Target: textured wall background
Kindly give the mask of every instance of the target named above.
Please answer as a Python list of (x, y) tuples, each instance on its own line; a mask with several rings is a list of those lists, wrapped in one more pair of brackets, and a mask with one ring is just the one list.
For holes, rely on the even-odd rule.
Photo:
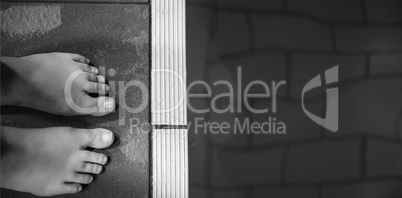
[[(350, 197), (401, 197), (402, 171), (402, 20), (402, 2), (395, 0), (308, 0), (304, 1), (294, 0), (189, 0), (187, 6), (188, 82), (203, 80), (211, 84), (219, 80), (226, 80), (236, 85), (237, 66), (242, 66), (243, 83), (258, 79), (268, 82), (282, 80), (288, 81), (286, 87), (279, 92), (277, 118), (285, 122), (288, 126), (286, 135), (257, 135), (196, 133), (194, 127), (190, 127), (190, 197), (307, 197), (311, 198)], [(339, 109), (340, 127), (337, 133), (330, 132), (315, 124), (302, 111), (300, 97), (303, 86), (312, 78), (335, 65), (339, 65)], [(203, 118), (207, 121), (228, 122), (233, 124), (234, 118), (263, 122), (270, 114), (253, 114), (244, 107), (242, 113), (215, 113), (197, 114), (189, 111), (189, 121), (194, 122), (195, 118)], [(306, 95), (308, 109), (323, 116), (325, 109), (325, 89)], [(210, 107), (212, 100), (204, 99), (190, 99), (191, 105), (200, 109)], [(270, 107), (270, 99), (253, 99), (250, 104), (255, 107)], [(212, 96), (229, 91), (224, 87), (213, 87)], [(201, 85), (192, 89), (191, 93), (207, 93)], [(223, 100), (217, 103), (224, 109), (229, 101)]]

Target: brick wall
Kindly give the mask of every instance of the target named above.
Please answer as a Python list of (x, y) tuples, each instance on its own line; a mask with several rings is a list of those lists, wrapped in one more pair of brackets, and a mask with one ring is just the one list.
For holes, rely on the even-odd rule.
[[(189, 121), (193, 123), (195, 118), (203, 118), (207, 121), (229, 122), (232, 126), (234, 118), (261, 122), (273, 115), (287, 124), (287, 135), (254, 134), (250, 135), (234, 133), (226, 134), (198, 133), (190, 126), (190, 197), (307, 197), (312, 198), (349, 197), (401, 197), (402, 193), (400, 186), (402, 182), (402, 49), (402, 2), (395, 0), (308, 0), (304, 1), (294, 0), (188, 0), (187, 8), (188, 83), (202, 79), (211, 84), (221, 79), (237, 84), (237, 67), (242, 66), (243, 82), (259, 79), (267, 82), (286, 79), (286, 86), (278, 92), (278, 112), (274, 114), (252, 114), (243, 105), (240, 113), (208, 113), (200, 114), (189, 112)], [(300, 97), (303, 86), (312, 78), (335, 65), (339, 65), (339, 132), (333, 133), (315, 124), (302, 112)], [(306, 95), (307, 108), (318, 115), (325, 112), (325, 93), (323, 89)], [(272, 100), (265, 98), (257, 98), (250, 101), (252, 107), (261, 108), (270, 107)], [(212, 101), (207, 98), (189, 100), (191, 106), (209, 107)], [(214, 87), (211, 92), (214, 97), (227, 90), (221, 87)], [(192, 93), (207, 93), (204, 87), (193, 88)], [(223, 100), (216, 103), (223, 108), (231, 101)], [(255, 92), (264, 91), (257, 88)]]

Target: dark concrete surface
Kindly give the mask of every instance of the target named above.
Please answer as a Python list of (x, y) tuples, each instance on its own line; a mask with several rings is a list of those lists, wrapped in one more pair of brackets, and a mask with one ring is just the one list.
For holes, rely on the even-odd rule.
[[(1, 56), (21, 56), (38, 53), (55, 52), (55, 51), (76, 53), (86, 56), (104, 74), (116, 74), (113, 76), (105, 75), (111, 86), (116, 101), (121, 104), (121, 100), (118, 93), (122, 91), (118, 86), (120, 82), (126, 83), (132, 80), (139, 80), (148, 87), (149, 77), (149, 5), (141, 4), (48, 4), (44, 3), (38, 4), (2, 3), (1, 8), (3, 15), (7, 9), (14, 8), (9, 14), (22, 14), (34, 6), (45, 10), (49, 16), (43, 15), (44, 19), (38, 21), (47, 25), (35, 24), (27, 30), (22, 27), (2, 27), (1, 40)], [(110, 156), (110, 164), (106, 167), (106, 171), (98, 176), (93, 183), (88, 186), (79, 194), (62, 196), (66, 197), (149, 197), (149, 134), (130, 128), (130, 119), (137, 119), (142, 123), (148, 122), (149, 118), (148, 102), (145, 110), (139, 113), (134, 114), (120, 108), (115, 113), (102, 117), (81, 116), (71, 117), (56, 116), (30, 109), (17, 107), (1, 107), (1, 125), (6, 126), (38, 128), (61, 126), (70, 126), (80, 128), (95, 128), (102, 127), (112, 130), (119, 139), (111, 149), (99, 151)], [(141, 102), (142, 94), (138, 88), (130, 87), (125, 92), (125, 102), (130, 107), (137, 107)], [(32, 195), (1, 189), (1, 197), (29, 197)], [(25, 21), (17, 21), (20, 25)], [(3, 18), (2, 24), (7, 19)]]
[[(39, 2), (47, 2), (51, 3), (56, 2), (64, 2), (81, 3), (147, 3), (150, 1), (148, 0), (42, 0)], [(38, 0), (4, 0), (6, 1), (1, 1), (4, 2), (38, 2)]]

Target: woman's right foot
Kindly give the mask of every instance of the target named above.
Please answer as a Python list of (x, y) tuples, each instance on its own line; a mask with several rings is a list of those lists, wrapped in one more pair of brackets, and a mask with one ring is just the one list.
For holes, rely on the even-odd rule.
[[(81, 55), (65, 53), (50, 53), (48, 54), (37, 54), (18, 58), (8, 57), (1, 57), (2, 66), (1, 99), (1, 105), (11, 105), (22, 106), (40, 110), (53, 114), (69, 116), (76, 115), (85, 115), (102, 116), (112, 112), (115, 108), (115, 99), (105, 96), (109, 91), (109, 87), (106, 83), (105, 77), (99, 74), (99, 70), (95, 67), (89, 66), (89, 60)], [(91, 97), (90, 93), (99, 94), (99, 97)]]
[(114, 142), (114, 137), (113, 133), (105, 129), (76, 129), (64, 127), (37, 129), (25, 129), (9, 127), (1, 127), (1, 187), (19, 191), (31, 193), (38, 196), (51, 196), (55, 195), (80, 192), (82, 188), (81, 184), (90, 184), (93, 180), (92, 174), (100, 174), (108, 159), (106, 155), (85, 150), (86, 147), (101, 149), (109, 147)]

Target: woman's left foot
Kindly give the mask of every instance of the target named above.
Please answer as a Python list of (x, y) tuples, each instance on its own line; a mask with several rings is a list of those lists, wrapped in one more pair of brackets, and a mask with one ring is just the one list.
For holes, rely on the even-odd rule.
[[(109, 91), (110, 87), (106, 84), (104, 76), (100, 75), (98, 69), (89, 65), (89, 60), (81, 55), (65, 53), (50, 53), (48, 54), (37, 54), (20, 58), (2, 57), (1, 62), (5, 64), (0, 67), (7, 67), (2, 69), (2, 98), (1, 105), (14, 105), (27, 107), (43, 111), (54, 114), (67, 116), (78, 115), (85, 115), (102, 116), (112, 112), (115, 108), (115, 99), (105, 96)], [(94, 93), (99, 95), (99, 97), (91, 97), (89, 93)]]

